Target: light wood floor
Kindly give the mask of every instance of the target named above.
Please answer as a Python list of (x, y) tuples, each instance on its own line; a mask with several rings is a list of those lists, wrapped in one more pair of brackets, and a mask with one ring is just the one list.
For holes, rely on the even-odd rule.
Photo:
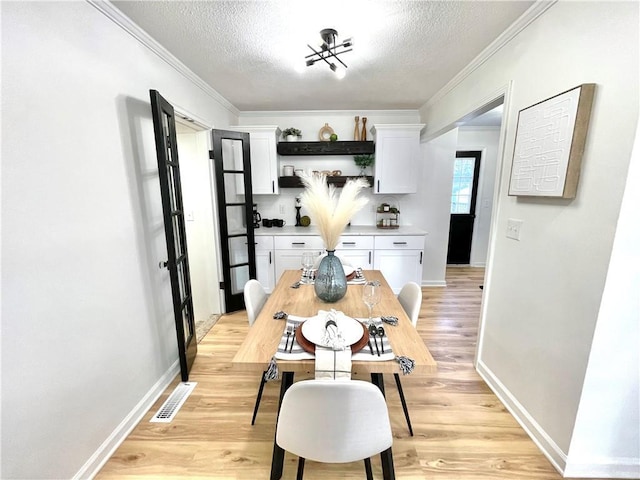
[[(411, 415), (415, 436), (409, 436), (392, 376), (384, 377), (394, 437), (393, 452), (397, 479), (475, 480), (522, 479), (555, 480), (561, 477), (477, 374), (472, 365), (475, 352), (484, 268), (453, 267), (447, 270), (447, 288), (423, 288), (423, 303), (417, 328), (438, 363), (438, 373), (428, 377), (404, 376), (402, 380)], [(255, 426), (249, 425), (260, 376), (233, 372), (229, 363), (248, 330), (246, 313), (238, 312), (221, 318), (199, 345), (197, 358), (190, 379), (199, 384), (171, 424), (157, 424), (148, 421), (173, 389), (172, 385), (105, 465), (97, 479), (122, 479), (197, 478), (258, 480), (269, 478), (279, 382), (267, 383)], [(347, 479), (364, 478), (363, 463), (324, 465), (308, 461), (305, 470), (305, 479)], [(297, 457), (286, 453), (283, 479), (295, 479)], [(373, 463), (375, 478), (382, 478), (379, 457)]]

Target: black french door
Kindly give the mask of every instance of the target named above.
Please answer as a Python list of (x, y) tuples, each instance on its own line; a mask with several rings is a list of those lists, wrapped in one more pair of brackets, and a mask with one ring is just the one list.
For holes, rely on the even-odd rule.
[(186, 238), (185, 217), (183, 206), (174, 111), (173, 106), (168, 102), (155, 90), (150, 90), (151, 105), (154, 128), (160, 186), (162, 200), (165, 236), (167, 248), (168, 260), (162, 265), (169, 269), (180, 366), (182, 382), (188, 381), (189, 373), (197, 352), (197, 342), (195, 332), (195, 323)]
[(220, 233), (223, 280), (220, 286), (224, 291), (225, 305), (225, 312), (241, 310), (245, 308), (243, 296), (244, 285), (250, 279), (256, 279), (255, 242), (253, 224), (252, 193), (249, 134), (243, 132), (212, 130), (213, 148), (211, 155), (214, 160)]
[(457, 151), (454, 167), (449, 238), (447, 258), (447, 264), (469, 264), (472, 244), (475, 217), (481, 155), (481, 151)]

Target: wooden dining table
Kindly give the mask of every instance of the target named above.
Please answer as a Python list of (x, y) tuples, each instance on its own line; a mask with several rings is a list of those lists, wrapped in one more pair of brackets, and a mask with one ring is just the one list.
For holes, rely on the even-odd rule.
[[(318, 314), (318, 310), (339, 310), (349, 316), (357, 318), (368, 318), (368, 309), (362, 299), (362, 284), (349, 284), (345, 297), (335, 303), (327, 303), (316, 297), (313, 285), (303, 285), (293, 288), (300, 280), (301, 270), (288, 270), (283, 273), (274, 290), (263, 307), (232, 361), (232, 368), (239, 370), (260, 373), (266, 370), (277, 349), (285, 328), (286, 321), (274, 319), (274, 313), (281, 312), (300, 317), (312, 317)], [(385, 325), (385, 331), (395, 356), (406, 356), (415, 362), (411, 375), (426, 375), (436, 371), (437, 365), (429, 351), (390, 287), (381, 272), (377, 270), (364, 270), (365, 281), (378, 281), (381, 286), (381, 299), (374, 309), (373, 316), (394, 316), (398, 318), (397, 326)], [(352, 372), (359, 374), (370, 374), (372, 382), (377, 385), (384, 395), (383, 374), (402, 373), (398, 362), (394, 360), (382, 361), (354, 361), (352, 363)], [(277, 363), (281, 378), (280, 396), (278, 410), (285, 392), (293, 383), (295, 373), (309, 373), (314, 371), (315, 365), (313, 358), (304, 360), (278, 360)], [(270, 480), (278, 480), (282, 476), (284, 452), (274, 441), (274, 446)], [(381, 454), (383, 477), (387, 480), (395, 479), (391, 449)]]

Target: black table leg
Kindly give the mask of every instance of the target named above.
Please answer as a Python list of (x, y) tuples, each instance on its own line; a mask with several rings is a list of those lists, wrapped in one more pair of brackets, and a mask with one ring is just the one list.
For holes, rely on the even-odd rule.
[[(392, 451), (391, 447), (380, 454), (383, 473), (383, 478), (386, 480), (395, 480), (395, 475), (394, 468)], [(381, 391), (384, 397), (385, 392), (384, 387), (384, 378), (382, 373), (371, 373), (371, 379), (372, 383), (378, 387)]]
[[(282, 477), (284, 460), (285, 451), (280, 447), (277, 444), (274, 436), (274, 444), (272, 460), (270, 480), (278, 480)], [(281, 378), (281, 386), (278, 407), (278, 415), (285, 392), (293, 383), (294, 377), (294, 372), (283, 372)]]

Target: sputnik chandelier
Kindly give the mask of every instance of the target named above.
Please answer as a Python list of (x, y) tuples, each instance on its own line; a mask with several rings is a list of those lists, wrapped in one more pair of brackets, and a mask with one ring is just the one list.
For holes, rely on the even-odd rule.
[[(338, 78), (344, 78), (347, 66), (339, 57), (339, 55), (352, 51), (353, 42), (351, 38), (346, 39), (341, 44), (336, 44), (338, 32), (335, 29), (327, 28), (320, 31), (320, 35), (322, 42), (318, 49), (308, 44), (307, 46), (314, 52), (305, 57), (307, 67), (313, 65), (319, 61), (323, 61), (328, 64), (330, 69), (335, 73)], [(338, 62), (342, 65), (336, 65), (333, 60)]]

